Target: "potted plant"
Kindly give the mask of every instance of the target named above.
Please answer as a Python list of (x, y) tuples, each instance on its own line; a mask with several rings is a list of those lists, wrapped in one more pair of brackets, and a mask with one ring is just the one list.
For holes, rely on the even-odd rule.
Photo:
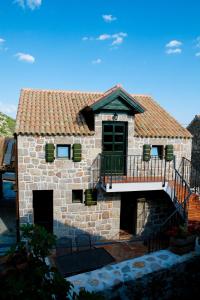
[(170, 251), (171, 251), (176, 254), (181, 255), (185, 254), (193, 250), (194, 252), (196, 235), (191, 228), (186, 225), (182, 225), (184, 226), (180, 226), (174, 227), (166, 233), (169, 235), (170, 239)]

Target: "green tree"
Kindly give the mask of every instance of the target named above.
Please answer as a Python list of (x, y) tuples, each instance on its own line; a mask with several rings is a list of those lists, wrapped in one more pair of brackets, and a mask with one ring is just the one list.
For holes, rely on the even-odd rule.
[(104, 299), (100, 296), (99, 296), (94, 293), (90, 293), (86, 291), (82, 291), (78, 294), (73, 292), (73, 285), (69, 282), (65, 280), (55, 267), (48, 266), (44, 258), (49, 255), (52, 248), (55, 244), (56, 240), (55, 236), (49, 233), (42, 227), (29, 224), (21, 227), (21, 241), (9, 251), (6, 270), (0, 276), (0, 299), (5, 300), (48, 300), (52, 299), (59, 300), (67, 299), (80, 300), (99, 300)]

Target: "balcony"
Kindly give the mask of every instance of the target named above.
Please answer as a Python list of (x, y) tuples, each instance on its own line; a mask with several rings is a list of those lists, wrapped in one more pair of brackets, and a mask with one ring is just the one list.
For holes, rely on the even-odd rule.
[(149, 161), (144, 161), (142, 156), (136, 155), (107, 155), (99, 154), (93, 165), (92, 172), (94, 185), (98, 183), (102, 185), (100, 186), (107, 192), (139, 191), (150, 190), (163, 190), (166, 183), (173, 180), (174, 172), (174, 161), (167, 162), (164, 158), (161, 158), (157, 156), (152, 156)]

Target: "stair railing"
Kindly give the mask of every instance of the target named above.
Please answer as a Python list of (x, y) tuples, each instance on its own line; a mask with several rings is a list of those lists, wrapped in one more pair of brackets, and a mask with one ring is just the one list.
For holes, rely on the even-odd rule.
[(171, 186), (171, 198), (175, 206), (175, 209), (162, 224), (155, 228), (153, 233), (151, 235), (144, 239), (144, 243), (147, 245), (149, 253), (150, 252), (166, 248), (169, 246), (169, 235), (167, 235), (167, 231), (169, 231), (173, 226), (177, 226), (187, 224), (188, 218), (188, 208), (190, 196), (193, 195), (189, 185), (176, 168), (174, 171), (174, 177), (172, 182), (168, 182)]
[(187, 181), (194, 193), (199, 194), (200, 194), (200, 170), (188, 159), (184, 157), (183, 156), (179, 169), (179, 171), (185, 180)]

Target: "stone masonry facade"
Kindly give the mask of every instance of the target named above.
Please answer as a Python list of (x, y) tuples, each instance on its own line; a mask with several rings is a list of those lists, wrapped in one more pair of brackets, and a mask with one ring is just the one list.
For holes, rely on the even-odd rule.
[(163, 191), (156, 191), (152, 192), (143, 192), (135, 193), (135, 197), (137, 202), (137, 204), (136, 235), (147, 235), (151, 233), (156, 229), (158, 225), (162, 224), (170, 215), (173, 211), (174, 210), (174, 206), (168, 195)]
[[(53, 212), (54, 224), (53, 228), (54, 232), (57, 236), (68, 236), (74, 238), (78, 233), (85, 232), (90, 233), (96, 240), (118, 238), (120, 226), (120, 213), (121, 197), (120, 193), (116, 193), (104, 195), (101, 200), (97, 200), (97, 205), (91, 206), (87, 206), (83, 203), (72, 203), (72, 190), (76, 189), (80, 189), (84, 190), (93, 187), (93, 183), (91, 170), (96, 158), (102, 150), (102, 121), (112, 121), (113, 114), (97, 114), (95, 117), (95, 134), (91, 136), (44, 136), (18, 135), (17, 139), (18, 155), (18, 182), (20, 223), (27, 223), (25, 222), (34, 223), (33, 202), (33, 191), (38, 190), (53, 190)], [(128, 123), (128, 155), (142, 155), (143, 148), (143, 144), (162, 145), (173, 144), (178, 166), (182, 155), (190, 159), (191, 147), (191, 140), (178, 138), (144, 138), (134, 137), (134, 116), (119, 114), (118, 121), (123, 121)], [(71, 144), (78, 143), (82, 144), (82, 161), (76, 163), (69, 159), (60, 159), (56, 158), (52, 164), (45, 161), (45, 143), (62, 144)]]
[(193, 136), (192, 143), (192, 163), (195, 167), (196, 168), (200, 169), (200, 119), (199, 115), (198, 117), (196, 116), (193, 121), (192, 121), (188, 127), (188, 129)]

